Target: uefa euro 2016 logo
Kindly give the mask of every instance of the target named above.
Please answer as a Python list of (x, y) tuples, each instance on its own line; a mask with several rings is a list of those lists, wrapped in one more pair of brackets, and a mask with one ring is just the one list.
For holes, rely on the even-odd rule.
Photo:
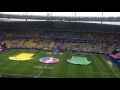
[(43, 63), (55, 63), (59, 62), (59, 59), (51, 57), (44, 57), (46, 58), (41, 58), (39, 61)]

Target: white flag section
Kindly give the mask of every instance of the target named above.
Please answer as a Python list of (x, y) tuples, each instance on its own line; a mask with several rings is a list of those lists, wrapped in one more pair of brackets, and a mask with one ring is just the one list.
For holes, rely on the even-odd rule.
[(43, 57), (45, 58), (41, 58), (39, 61), (43, 63), (55, 63), (59, 62), (59, 59), (51, 57)]

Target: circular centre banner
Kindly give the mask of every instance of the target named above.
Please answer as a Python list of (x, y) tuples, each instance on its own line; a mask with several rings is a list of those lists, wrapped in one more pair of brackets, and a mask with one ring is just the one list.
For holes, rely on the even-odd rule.
[(46, 58), (41, 58), (39, 61), (43, 63), (55, 63), (59, 62), (59, 59), (51, 57), (44, 57)]

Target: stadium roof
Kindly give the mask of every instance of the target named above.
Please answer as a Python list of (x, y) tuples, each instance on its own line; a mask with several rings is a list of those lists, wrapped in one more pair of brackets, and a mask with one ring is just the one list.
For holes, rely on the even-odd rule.
[[(120, 12), (0, 12), (0, 14), (5, 14), (20, 15), (24, 15), (28, 14), (26, 15), (40, 16), (55, 16), (64, 17), (62, 16), (67, 17), (120, 17)], [(120, 22), (115, 22), (111, 21), (113, 22), (103, 22), (103, 24), (111, 24), (120, 25)], [(97, 22), (89, 21), (91, 23), (101, 23), (97, 21), (95, 21)]]
[[(69, 16), (74, 17), (76, 13), (77, 18), (78, 17), (101, 17), (103, 13), (104, 18), (105, 17), (120, 17), (120, 12), (52, 12), (52, 16)], [(28, 15), (40, 15), (44, 16), (51, 15), (51, 12), (27, 12)], [(9, 14), (14, 14), (19, 15), (17, 14), (21, 15), (25, 15), (27, 13), (25, 12), (0, 12), (0, 13)]]

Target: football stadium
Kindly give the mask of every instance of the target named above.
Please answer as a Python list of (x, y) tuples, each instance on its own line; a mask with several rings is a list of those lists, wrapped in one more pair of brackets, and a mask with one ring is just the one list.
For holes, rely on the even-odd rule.
[[(0, 13), (0, 78), (120, 78), (120, 25), (103, 24), (106, 22), (119, 22), (120, 17), (80, 17), (76, 16), (76, 11), (75, 13), (75, 17), (57, 16), (52, 16), (51, 12), (45, 16), (35, 15), (29, 15), (28, 15), (27, 11), (25, 15), (14, 14), (8, 14)], [(98, 21), (101, 23), (90, 23), (84, 21)]]

